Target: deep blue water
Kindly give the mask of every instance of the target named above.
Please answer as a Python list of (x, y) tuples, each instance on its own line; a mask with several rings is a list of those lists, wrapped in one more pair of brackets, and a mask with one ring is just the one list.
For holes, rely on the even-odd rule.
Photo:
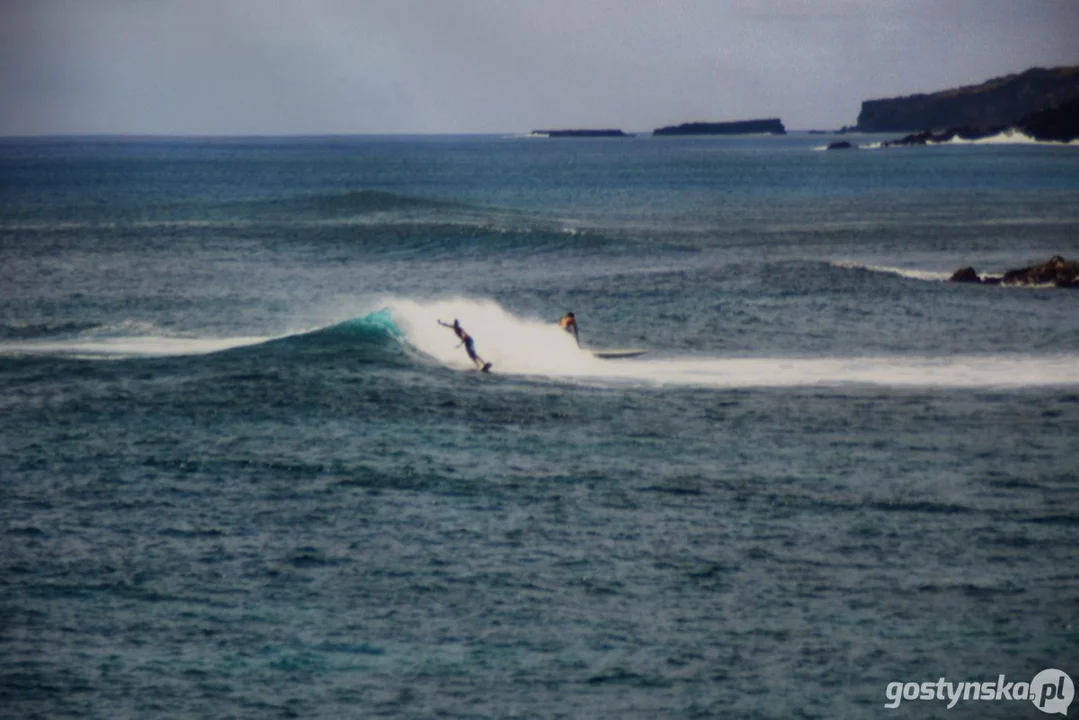
[[(0, 141), (0, 716), (13, 717), (1041, 717), (1030, 701), (913, 701), (885, 710), (888, 682), (1028, 680), (1044, 668), (1062, 668), (1079, 682), (1079, 293), (1062, 289), (970, 286), (941, 282), (963, 264), (991, 273), (1079, 251), (1079, 149), (1031, 145), (981, 145), (821, 153), (824, 138), (795, 134), (782, 138), (545, 140), (501, 137), (226, 139), (44, 139)], [(459, 319), (494, 370), (480, 375), (439, 320)], [(554, 324), (568, 310), (578, 315), (583, 351)], [(594, 348), (642, 348), (635, 359), (596, 360)]]

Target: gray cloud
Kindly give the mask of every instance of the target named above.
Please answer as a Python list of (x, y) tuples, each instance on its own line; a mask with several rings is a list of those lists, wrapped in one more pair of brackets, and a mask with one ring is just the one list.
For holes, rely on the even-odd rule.
[(616, 126), (637, 131), (684, 121), (780, 116), (790, 128), (833, 127), (854, 122), (861, 100), (968, 84), (1035, 66), (1079, 64), (1079, 4), (1071, 0), (819, 1), (739, 0), (546, 0), (542, 3), (495, 0), (302, 0), (268, 3), (257, 0), (89, 0), (0, 0), (0, 134), (101, 133), (265, 134), (302, 133), (520, 132), (547, 126)]

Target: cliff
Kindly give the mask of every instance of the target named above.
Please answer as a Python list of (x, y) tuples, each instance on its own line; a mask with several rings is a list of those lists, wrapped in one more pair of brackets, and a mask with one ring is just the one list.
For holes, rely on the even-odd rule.
[(1068, 143), (1079, 139), (1079, 97), (1058, 106), (1040, 111), (1019, 120), (1012, 125), (983, 128), (974, 128), (967, 126), (936, 132), (928, 130), (906, 136), (902, 138), (882, 143), (882, 147), (889, 147), (945, 143), (957, 138), (970, 141), (995, 136), (1008, 131), (1019, 131), (1039, 141)]
[(863, 101), (855, 130), (862, 132), (904, 132), (964, 127), (981, 128), (1008, 126), (1025, 117), (1044, 109), (1059, 106), (1079, 96), (1079, 66), (1048, 69), (1034, 68), (1021, 73), (993, 79), (979, 85), (946, 90), (930, 94), (920, 94), (897, 98)]
[(1016, 126), (1030, 136), (1040, 141), (1072, 142), (1079, 139), (1079, 97), (1059, 106), (1037, 112), (1019, 121)]
[(750, 134), (786, 134), (785, 128), (778, 117), (770, 119), (764, 119), (729, 122), (695, 122), (674, 126), (668, 126), (654, 130), (652, 135), (727, 135)]

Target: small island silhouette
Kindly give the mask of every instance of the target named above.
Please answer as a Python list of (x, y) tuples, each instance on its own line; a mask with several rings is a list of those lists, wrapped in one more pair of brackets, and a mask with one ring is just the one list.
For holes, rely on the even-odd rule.
[(550, 129), (546, 130), (533, 130), (531, 134), (534, 136), (545, 136), (551, 138), (575, 138), (622, 137), (632, 137), (632, 135), (626, 134), (620, 129)]
[(661, 127), (653, 131), (653, 135), (658, 136), (681, 135), (729, 135), (752, 134), (768, 134), (781, 135), (786, 134), (786, 130), (779, 118), (770, 118), (728, 122), (692, 122), (674, 126)]

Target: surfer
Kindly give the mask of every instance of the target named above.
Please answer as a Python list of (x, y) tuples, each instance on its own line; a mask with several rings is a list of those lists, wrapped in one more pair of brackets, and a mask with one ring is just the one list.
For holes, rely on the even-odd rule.
[(561, 328), (574, 337), (578, 347), (580, 347), (579, 332), (577, 323), (573, 312), (568, 312), (559, 322)]
[(452, 329), (461, 341), (458, 346), (464, 344), (467, 353), (470, 359), (477, 364), (477, 367), (483, 371), (487, 371), (490, 367), (490, 363), (486, 363), (475, 351), (474, 342), (471, 336), (460, 326), (459, 322), (456, 318), (451, 326), (449, 323), (438, 320), (439, 325)]

